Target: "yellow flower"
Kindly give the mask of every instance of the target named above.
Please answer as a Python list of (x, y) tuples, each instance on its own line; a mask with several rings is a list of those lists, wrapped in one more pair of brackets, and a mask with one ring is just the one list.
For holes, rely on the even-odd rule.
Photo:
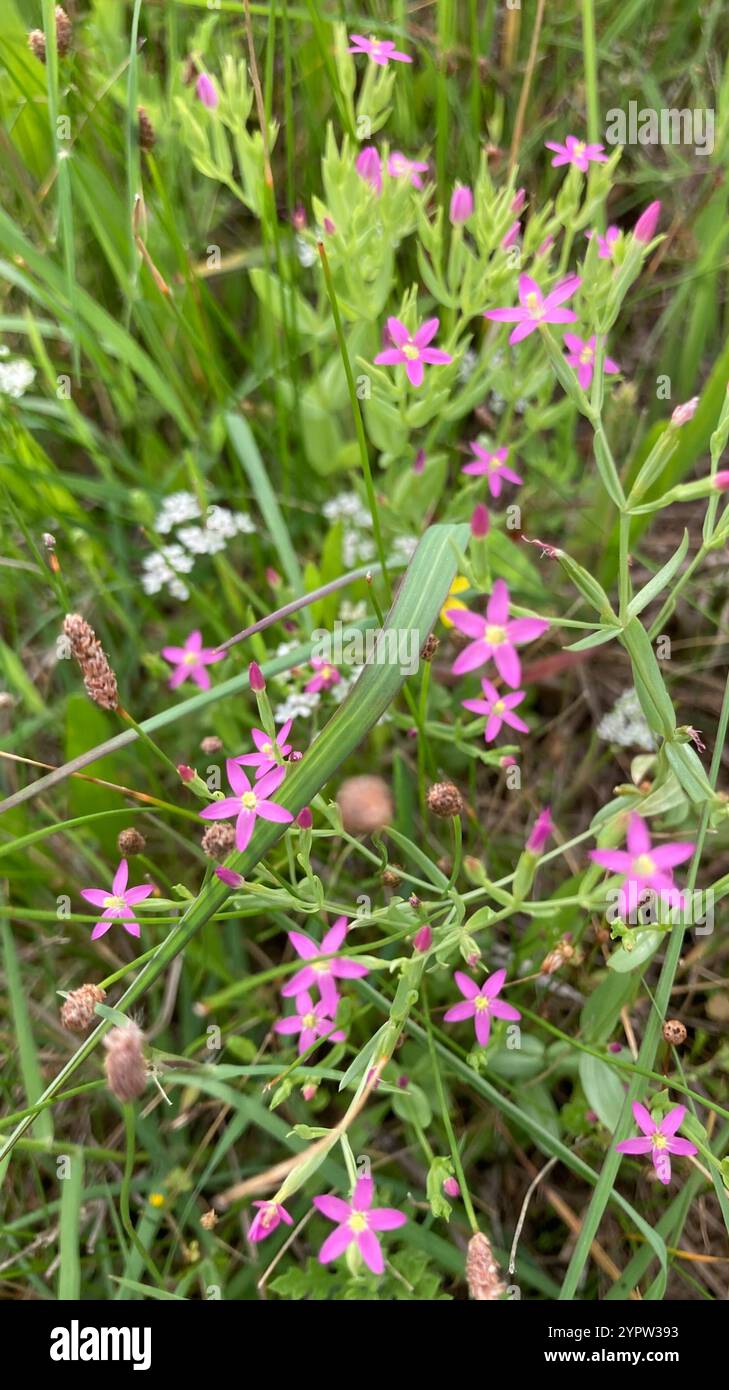
[(463, 575), (456, 575), (450, 587), (448, 595), (444, 604), (440, 612), (440, 619), (444, 626), (448, 628), (454, 626), (452, 622), (447, 616), (448, 609), (465, 609), (467, 605), (455, 596), (468, 590), (470, 586), (469, 582)]
[(164, 1194), (159, 1192), (154, 1192), (150, 1194), (149, 1201), (152, 1206), (156, 1208), (160, 1208), (164, 1206), (166, 1202)]

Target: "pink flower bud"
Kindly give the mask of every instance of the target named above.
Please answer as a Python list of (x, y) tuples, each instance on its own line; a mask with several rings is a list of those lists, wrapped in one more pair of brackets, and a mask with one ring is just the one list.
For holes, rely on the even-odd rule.
[(308, 1102), (312, 1100), (316, 1094), (318, 1089), (316, 1085), (309, 1083), (304, 1085), (301, 1093), (304, 1100)]
[(183, 782), (188, 783), (194, 780), (196, 774), (193, 768), (187, 765), (181, 764), (177, 766), (177, 770)]
[(449, 213), (450, 220), (453, 226), (465, 223), (472, 215), (474, 207), (473, 195), (470, 187), (456, 184), (451, 197)]
[(323, 230), (328, 235), (332, 235), (336, 232), (336, 227), (332, 219), (327, 216), (323, 217)]
[(455, 1199), (459, 1197), (461, 1192), (460, 1186), (456, 1178), (451, 1176), (445, 1179), (443, 1183), (443, 1190), (446, 1196)]
[(417, 474), (421, 474), (424, 469), (426, 461), (426, 455), (424, 449), (419, 449), (416, 454), (413, 464), (413, 471)]
[(489, 533), (489, 515), (488, 510), (484, 503), (479, 503), (475, 506), (470, 523), (471, 533), (474, 538), (483, 538)]
[(512, 201), (510, 209), (513, 214), (518, 215), (521, 211), (525, 202), (525, 188), (521, 187), (516, 193)]
[(377, 194), (381, 194), (382, 184), (382, 172), (380, 156), (375, 146), (370, 146), (363, 147), (355, 162), (355, 168), (360, 177), (372, 186)]
[(407, 1090), (409, 1083), (409, 1076), (406, 1074), (401, 1074), (397, 1079), (397, 1083), (398, 1088), (403, 1090)]
[(414, 949), (420, 952), (425, 952), (430, 949), (432, 942), (432, 931), (429, 925), (426, 924), (417, 931), (413, 938), (413, 945)]
[(521, 230), (521, 223), (517, 219), (510, 227), (505, 235), (502, 239), (501, 244), (502, 249), (509, 249), (516, 242)]
[(548, 805), (539, 815), (526, 844), (526, 849), (533, 854), (540, 855), (554, 828), (551, 819), (550, 809)]
[(312, 829), (313, 821), (313, 816), (309, 807), (304, 807), (297, 817), (297, 823), (300, 828), (304, 830)]
[(654, 238), (661, 211), (661, 202), (657, 200), (647, 206), (636, 222), (633, 234), (636, 240), (643, 244), (649, 243)]
[(305, 209), (301, 204), (294, 209), (292, 216), (292, 223), (296, 231), (300, 232), (305, 229), (307, 222), (307, 217)]
[(512, 755), (504, 755), (500, 758), (499, 763), (502, 768), (508, 767), (516, 765), (516, 758)]
[(281, 584), (281, 577), (276, 570), (271, 567), (268, 567), (265, 572), (266, 579), (271, 588), (278, 589)]
[(213, 80), (206, 73), (202, 73), (197, 77), (196, 88), (196, 93), (198, 98), (207, 109), (216, 109), (220, 100)]
[(671, 424), (675, 427), (680, 427), (692, 419), (696, 412), (699, 402), (699, 397), (697, 396), (676, 407), (673, 412), (671, 418)]
[(729, 470), (719, 470), (715, 475), (713, 481), (714, 487), (720, 491), (725, 491), (729, 490)]
[(258, 694), (266, 690), (266, 683), (260, 666), (254, 661), (249, 664), (249, 684), (251, 689)]
[(232, 888), (238, 888), (245, 882), (244, 877), (231, 869), (224, 866), (217, 866), (214, 872), (221, 882)]

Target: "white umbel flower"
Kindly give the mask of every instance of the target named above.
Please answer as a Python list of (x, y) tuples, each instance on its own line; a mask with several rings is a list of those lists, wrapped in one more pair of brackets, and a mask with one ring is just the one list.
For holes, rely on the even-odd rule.
[(611, 711), (604, 715), (597, 727), (598, 737), (605, 741), (627, 748), (639, 748), (649, 752), (655, 750), (656, 742), (643, 714), (635, 688), (630, 687), (621, 694)]

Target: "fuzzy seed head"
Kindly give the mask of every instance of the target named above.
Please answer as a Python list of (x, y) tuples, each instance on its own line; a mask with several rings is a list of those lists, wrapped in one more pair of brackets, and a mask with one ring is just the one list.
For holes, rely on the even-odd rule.
[(204, 737), (200, 745), (201, 751), (207, 755), (211, 755), (222, 750), (223, 746), (222, 740), (218, 736), (212, 735)]
[(80, 614), (67, 614), (64, 620), (63, 630), (70, 643), (72, 652), (80, 668), (87, 693), (92, 700), (103, 708), (114, 710), (119, 705), (117, 680), (95, 632)]
[(450, 818), (460, 815), (463, 810), (463, 800), (460, 792), (454, 784), (446, 783), (436, 783), (431, 786), (427, 794), (427, 804), (432, 813), (442, 818)]
[(662, 1032), (664, 1040), (672, 1046), (679, 1046), (686, 1042), (687, 1035), (687, 1030), (684, 1024), (680, 1020), (674, 1019), (664, 1021)]
[(106, 996), (104, 989), (92, 983), (85, 983), (77, 989), (69, 993), (61, 1008), (60, 1015), (61, 1023), (64, 1028), (71, 1032), (82, 1034), (87, 1031), (95, 1016), (94, 1012), (96, 1004), (102, 1002)]
[(471, 1237), (469, 1242), (466, 1261), (466, 1275), (470, 1298), (476, 1301), (495, 1301), (500, 1299), (506, 1291), (505, 1286), (500, 1277), (499, 1267), (494, 1258), (489, 1241), (482, 1233), (478, 1232)]
[(147, 1083), (147, 1070), (143, 1050), (143, 1034), (137, 1024), (130, 1020), (125, 1027), (114, 1027), (103, 1040), (107, 1053), (105, 1060), (105, 1069), (108, 1086), (113, 1095), (122, 1102), (134, 1100), (143, 1094)]
[(144, 107), (140, 106), (137, 108), (139, 147), (145, 151), (149, 151), (154, 147), (156, 140), (156, 134), (152, 123)]
[(370, 834), (378, 832), (391, 822), (393, 811), (392, 796), (386, 783), (382, 778), (371, 775), (362, 775), (346, 779), (342, 784), (337, 795), (337, 802), (345, 829), (351, 835)]
[(201, 840), (201, 845), (204, 852), (211, 859), (219, 860), (226, 857), (235, 845), (235, 826), (220, 822), (213, 822), (205, 831)]
[(131, 827), (125, 829), (120, 832), (117, 838), (117, 844), (120, 854), (124, 857), (143, 853), (146, 847), (146, 841), (144, 837), (137, 829)]

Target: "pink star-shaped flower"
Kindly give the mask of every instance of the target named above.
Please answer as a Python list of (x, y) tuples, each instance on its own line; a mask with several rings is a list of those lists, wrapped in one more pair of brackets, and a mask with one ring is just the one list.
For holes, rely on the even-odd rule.
[(494, 583), (485, 616), (463, 609), (448, 609), (446, 615), (459, 630), (473, 639), (456, 658), (452, 670), (456, 676), (478, 668), (493, 656), (499, 675), (512, 690), (518, 686), (521, 678), (521, 664), (515, 646), (534, 640), (548, 629), (549, 623), (545, 620), (528, 618), (509, 620), (509, 592), (505, 581), (499, 579)]
[(210, 688), (211, 682), (205, 667), (223, 659), (226, 653), (202, 646), (202, 636), (200, 630), (193, 630), (187, 638), (183, 647), (172, 646), (163, 648), (161, 654), (165, 659), (176, 666), (169, 681), (169, 687), (175, 689), (190, 677), (199, 688), (206, 690)]
[[(591, 384), (594, 372), (596, 349), (596, 334), (588, 340), (583, 340), (575, 334), (564, 332), (564, 342), (569, 350), (566, 355), (566, 360), (569, 365), (576, 368), (578, 383), (583, 390), (587, 390)], [(603, 371), (607, 374), (613, 374), (620, 371), (619, 365), (609, 357), (604, 357), (603, 362)]]
[(581, 285), (581, 277), (574, 275), (567, 277), (545, 296), (535, 281), (529, 275), (523, 274), (519, 276), (518, 289), (521, 308), (499, 308), (485, 312), (484, 317), (493, 321), (514, 323), (518, 326), (510, 334), (509, 343), (513, 345), (534, 332), (539, 325), (571, 322), (576, 321), (577, 315), (572, 311), (560, 307)]
[(376, 65), (387, 66), (392, 61), (411, 63), (413, 59), (409, 56), (397, 50), (393, 41), (385, 40), (379, 40), (373, 37), (368, 38), (357, 34), (349, 35), (351, 45), (347, 51), (356, 54), (366, 54)]
[(260, 1200), (254, 1202), (253, 1206), (259, 1209), (251, 1224), (248, 1235), (251, 1241), (259, 1242), (269, 1237), (282, 1221), (289, 1226), (293, 1224), (293, 1219), (282, 1204), (269, 1201)]
[(505, 446), (489, 452), (475, 440), (468, 444), (475, 457), (461, 468), (463, 473), (474, 476), (486, 476), (490, 495), (495, 498), (501, 496), (502, 478), (517, 485), (524, 480), (505, 464), (509, 451)]
[(305, 990), (297, 994), (295, 1002), (296, 1013), (280, 1019), (274, 1024), (274, 1031), (282, 1035), (299, 1034), (298, 1050), (300, 1054), (308, 1050), (318, 1038), (327, 1036), (330, 1041), (343, 1041), (346, 1035), (340, 1030), (334, 1030), (334, 1021), (330, 1014), (328, 1004), (321, 998), (315, 1005), (309, 992)]
[(596, 236), (598, 245), (598, 258), (605, 260), (612, 260), (613, 256), (613, 248), (620, 235), (620, 228), (616, 225), (612, 225), (608, 227), (604, 236), (598, 232), (592, 230), (585, 233), (585, 237), (589, 240)]
[(671, 1175), (670, 1154), (689, 1156), (697, 1153), (697, 1148), (689, 1140), (675, 1137), (676, 1133), (683, 1121), (687, 1107), (680, 1105), (672, 1109), (659, 1124), (655, 1123), (646, 1107), (635, 1101), (632, 1106), (634, 1118), (643, 1135), (616, 1143), (615, 1150), (623, 1154), (644, 1154), (650, 1152), (658, 1179), (665, 1185), (669, 1183)]
[(340, 672), (336, 667), (322, 658), (312, 658), (310, 664), (316, 673), (304, 688), (307, 693), (316, 693), (330, 688), (341, 680)]
[(133, 906), (146, 899), (153, 891), (153, 885), (149, 884), (127, 888), (128, 876), (128, 861), (122, 858), (113, 879), (111, 893), (107, 890), (91, 888), (81, 890), (81, 896), (93, 906), (104, 908), (101, 921), (97, 922), (92, 931), (91, 940), (96, 940), (105, 934), (110, 928), (113, 920), (119, 920), (126, 931), (137, 939), (140, 935), (140, 926), (134, 919)]
[(406, 326), (396, 317), (388, 317), (387, 326), (390, 337), (396, 346), (385, 350), (376, 356), (374, 360), (375, 364), (391, 365), (404, 363), (409, 381), (416, 388), (422, 384), (424, 373), (424, 364), (446, 364), (452, 362), (452, 357), (445, 352), (428, 346), (438, 331), (440, 320), (436, 317), (426, 320), (411, 337)]
[(422, 189), (423, 181), (420, 175), (427, 172), (429, 167), (427, 162), (411, 160), (400, 151), (392, 151), (388, 158), (387, 167), (388, 173), (393, 177), (408, 177), (412, 186), (418, 189)]
[(485, 1047), (490, 1039), (491, 1017), (512, 1021), (518, 1021), (522, 1016), (517, 1009), (498, 998), (506, 979), (506, 971), (501, 969), (489, 977), (480, 988), (471, 977), (460, 971), (455, 972), (454, 979), (464, 999), (449, 1009), (444, 1016), (444, 1022), (456, 1022), (474, 1016), (476, 1037), (479, 1044)]
[(551, 162), (553, 167), (571, 164), (583, 173), (587, 172), (590, 162), (596, 162), (603, 163), (607, 162), (607, 157), (603, 152), (604, 148), (603, 144), (582, 142), (572, 135), (568, 135), (564, 144), (549, 141), (545, 143), (547, 148), (557, 153)]
[(681, 896), (673, 882), (672, 869), (689, 858), (695, 849), (693, 842), (673, 842), (653, 847), (646, 822), (633, 811), (629, 817), (627, 833), (627, 851), (599, 849), (590, 852), (590, 858), (603, 867), (624, 877), (620, 900), (621, 913), (626, 916), (637, 911), (641, 895), (646, 890), (651, 890), (670, 906), (680, 904)]
[[(320, 946), (306, 933), (295, 931), (289, 932), (289, 939), (295, 951), (307, 964), (300, 970), (282, 987), (281, 994), (285, 997), (291, 997), (317, 986), (328, 1012), (334, 1016), (339, 999), (335, 980), (360, 978), (369, 973), (367, 967), (355, 960), (335, 955), (347, 935), (347, 917), (338, 918), (324, 936)], [(332, 959), (320, 959), (331, 955)]]
[(286, 768), (277, 766), (258, 781), (254, 791), (246, 774), (236, 761), (229, 758), (226, 762), (226, 772), (230, 786), (235, 795), (214, 802), (204, 808), (200, 813), (201, 818), (212, 820), (229, 819), (236, 816), (236, 845), (239, 851), (245, 850), (251, 838), (256, 818), (260, 816), (267, 821), (282, 823), (292, 822), (294, 818), (290, 812), (277, 803), (268, 799), (281, 784), (285, 776)]
[(484, 732), (485, 743), (491, 743), (497, 736), (504, 724), (520, 732), (529, 733), (528, 725), (512, 711), (524, 700), (526, 692), (522, 690), (501, 694), (491, 682), (482, 677), (481, 684), (485, 699), (470, 699), (461, 702), (465, 708), (472, 712), (487, 717), (487, 722)]
[(381, 1246), (375, 1232), (397, 1229), (408, 1222), (405, 1214), (393, 1208), (372, 1208), (373, 1188), (372, 1178), (360, 1177), (356, 1183), (351, 1204), (337, 1197), (324, 1195), (313, 1198), (314, 1206), (328, 1219), (339, 1224), (322, 1245), (319, 1255), (320, 1263), (326, 1263), (337, 1258), (355, 1241), (365, 1263), (374, 1274), (383, 1274), (384, 1262)]
[(239, 765), (256, 768), (255, 779), (259, 780), (280, 764), (277, 760), (276, 755), (277, 750), (281, 758), (286, 758), (291, 752), (291, 745), (286, 741), (292, 726), (293, 721), (289, 719), (280, 727), (273, 742), (263, 730), (253, 728), (251, 732), (257, 751), (253, 753), (242, 755), (232, 760)]

